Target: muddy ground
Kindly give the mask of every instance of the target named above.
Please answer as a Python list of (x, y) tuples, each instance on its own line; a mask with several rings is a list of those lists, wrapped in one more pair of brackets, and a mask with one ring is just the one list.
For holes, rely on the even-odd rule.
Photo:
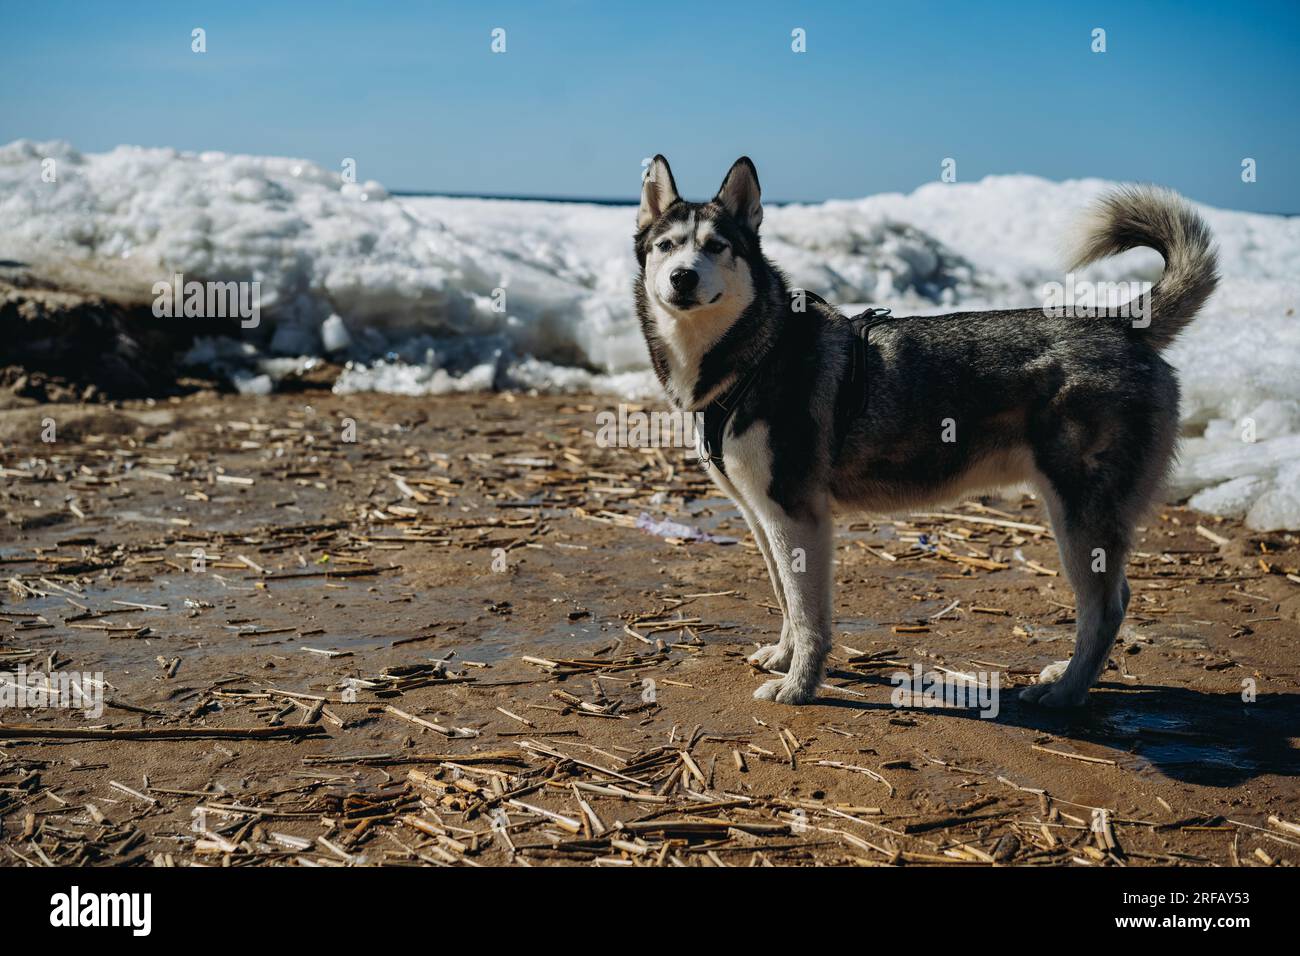
[[(1170, 507), (1150, 516), (1130, 570), (1135, 597), (1110, 665), (1084, 711), (1062, 715), (1018, 703), (1016, 690), (1071, 651), (1074, 609), (1041, 508), (1028, 495), (963, 503), (936, 517), (866, 515), (838, 522), (835, 649), (826, 687), (816, 704), (792, 709), (750, 698), (765, 677), (744, 656), (780, 632), (762, 561), (736, 512), (714, 494), (685, 449), (599, 448), (594, 433), (608, 400), (497, 395), (416, 399), (307, 392), (259, 399), (201, 391), (156, 402), (56, 406), (11, 396), (0, 417), (0, 671), (99, 674), (104, 686), (102, 715), (56, 707), (0, 708), (0, 860), (12, 865), (81, 864), (245, 865), (456, 864), (756, 865), (765, 864), (1293, 865), (1300, 861), (1300, 541)], [(926, 672), (998, 675), (997, 716), (964, 707), (894, 706), (892, 675), (919, 665)], [(713, 539), (667, 538), (635, 526), (640, 515), (687, 524)]]

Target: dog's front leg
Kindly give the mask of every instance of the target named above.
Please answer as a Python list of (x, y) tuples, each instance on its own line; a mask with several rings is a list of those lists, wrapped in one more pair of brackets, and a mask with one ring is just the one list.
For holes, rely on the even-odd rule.
[(831, 645), (832, 592), (832, 524), (827, 501), (802, 507), (796, 517), (779, 504), (766, 497), (753, 505), (754, 516), (763, 529), (784, 597), (785, 621), (782, 642), (790, 651), (785, 677), (762, 684), (753, 696), (792, 705), (812, 702), (822, 679), (823, 667)]
[(750, 662), (761, 668), (785, 672), (789, 667), (793, 650), (793, 644), (790, 634), (790, 619), (786, 607), (784, 590), (775, 556), (762, 524), (751, 509), (737, 498), (732, 490), (733, 498), (750, 528), (767, 569), (777, 603), (781, 610), (782, 618), (781, 634), (778, 642), (761, 647), (747, 658)]

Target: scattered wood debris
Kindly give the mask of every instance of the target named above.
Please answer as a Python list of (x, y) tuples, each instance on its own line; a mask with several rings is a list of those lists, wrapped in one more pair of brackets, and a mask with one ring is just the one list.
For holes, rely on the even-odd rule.
[[(601, 448), (588, 436), (596, 406), (545, 398), (547, 414), (517, 415), (515, 396), (447, 397), (465, 414), (360, 423), (359, 442), (339, 440), (344, 399), (316, 395), (272, 405), (285, 414), (224, 414), (203, 420), (211, 442), (165, 444), (107, 435), (4, 455), (2, 497), (18, 538), (0, 549), (0, 673), (91, 669), (100, 658), (133, 663), (103, 676), (103, 712), (0, 711), (0, 859), (16, 865), (429, 866), (565, 863), (603, 866), (858, 865), (1293, 865), (1300, 826), (1287, 802), (1249, 803), (1230, 818), (1147, 795), (1150, 775), (1102, 808), (1076, 803), (1131, 778), (1157, 748), (1231, 747), (1220, 729), (1104, 723), (1046, 730), (1003, 697), (1011, 719), (987, 722), (891, 704), (889, 677), (917, 666), (977, 685), (974, 671), (989, 668), (1022, 685), (1067, 651), (1076, 612), (1040, 509), (1029, 499), (854, 521), (836, 544), (841, 583), (870, 585), (884, 612), (837, 606), (844, 624), (823, 690), (839, 707), (787, 709), (749, 703), (752, 643), (774, 639), (781, 625), (754, 545), (701, 474), (672, 449)], [(1142, 665), (1157, 653), (1185, 664), (1197, 684), (1236, 691), (1237, 674), (1276, 689), (1294, 685), (1292, 673), (1264, 673), (1249, 640), (1289, 623), (1279, 595), (1300, 582), (1294, 543), (1174, 511), (1155, 520), (1131, 563), (1130, 627), (1105, 679), (1153, 692)], [(740, 535), (738, 547), (637, 530), (642, 512), (695, 530)], [(1212, 621), (1179, 616), (1179, 598), (1192, 588), (1213, 588), (1226, 609)], [(546, 580), (549, 633), (520, 596), (526, 578)], [(650, 573), (624, 587), (629, 564), (606, 561), (623, 534)], [(443, 598), (469, 567), (486, 580), (471, 607)], [(733, 562), (703, 576), (684, 559), (730, 552)], [(617, 604), (571, 577), (615, 577)], [(340, 628), (305, 612), (327, 607)]]

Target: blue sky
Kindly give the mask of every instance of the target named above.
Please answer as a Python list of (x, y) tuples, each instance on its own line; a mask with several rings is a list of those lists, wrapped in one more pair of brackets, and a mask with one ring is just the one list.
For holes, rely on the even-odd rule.
[[(956, 158), (959, 181), (1018, 171), (1059, 179), (1086, 176), (1160, 182), (1215, 206), (1300, 213), (1300, 2), (1037, 3), (761, 2), (745, 3), (553, 0), (506, 4), (409, 0), (403, 3), (84, 2), (0, 0), (0, 140), (61, 138), (88, 152), (124, 143), (301, 156), (337, 170), (344, 156), (357, 159), (359, 174), (396, 190), (631, 198), (638, 189), (641, 158), (660, 151), (669, 156), (683, 192), (693, 198), (711, 195), (727, 166), (739, 153), (753, 156), (770, 199), (810, 200), (913, 188), (938, 178), (943, 158)], [(190, 30), (206, 29), (208, 53), (191, 53)], [(507, 53), (490, 52), (491, 30), (505, 28)], [(807, 53), (791, 52), (791, 29), (806, 29)], [(1106, 29), (1107, 52), (1091, 53), (1091, 30)], [(1257, 160), (1257, 182), (1240, 181), (1245, 156)]]

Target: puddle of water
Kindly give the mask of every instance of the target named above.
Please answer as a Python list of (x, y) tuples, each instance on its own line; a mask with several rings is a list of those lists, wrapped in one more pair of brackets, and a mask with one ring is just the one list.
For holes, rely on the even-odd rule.
[(146, 514), (139, 511), (129, 509), (113, 513), (109, 516), (115, 521), (125, 523), (136, 523), (169, 526), (174, 526), (172, 518), (155, 514)]
[[(116, 581), (106, 587), (92, 583), (73, 596), (55, 592), (11, 605), (11, 610), (41, 614), (53, 627), (37, 629), (16, 628), (4, 647), (33, 649), (41, 659), (56, 649), (76, 667), (93, 666), (109, 671), (156, 667), (155, 657), (201, 653), (206, 655), (243, 654), (254, 648), (278, 648), (282, 653), (297, 654), (302, 646), (344, 651), (387, 646), (395, 640), (417, 634), (428, 623), (416, 603), (395, 603), (393, 587), (371, 592), (372, 578), (330, 580), (345, 587), (324, 589), (324, 577), (272, 581), (261, 589), (237, 570), (209, 570), (203, 573), (167, 575), (140, 581)], [(115, 612), (100, 618), (74, 620), (84, 612), (67, 602), (65, 596), (97, 612)], [(151, 628), (147, 635), (136, 637), (127, 632), (97, 629), (86, 625)], [(374, 632), (359, 632), (356, 622), (377, 621)], [(166, 610), (127, 607), (116, 602), (165, 606)], [(399, 583), (399, 575), (386, 575), (386, 584)], [(322, 633), (302, 634), (320, 628)]]
[(515, 626), (507, 622), (491, 626), (476, 638), (465, 638), (457, 647), (457, 656), (491, 663), (520, 655), (520, 646), (547, 648), (560, 648), (563, 656), (583, 656), (603, 643), (616, 643), (623, 635), (621, 622), (584, 619), (578, 621), (556, 624), (540, 632), (525, 626)]
[[(866, 633), (885, 626), (882, 622), (867, 618), (844, 618), (833, 621), (833, 627), (843, 632), (855, 634)], [(880, 636), (885, 637), (893, 637), (888, 631), (883, 631)]]
[[(540, 631), (531, 626), (515, 625), (507, 621), (492, 625), (476, 637), (458, 634), (454, 642), (458, 656), (490, 663), (520, 655), (522, 647), (528, 647), (534, 656), (545, 656), (550, 653), (565, 657), (589, 656), (592, 651), (603, 646), (623, 642), (621, 653), (643, 655), (652, 653), (655, 648), (627, 637), (623, 630), (623, 621), (616, 619), (584, 619), (579, 621), (556, 623)], [(751, 629), (737, 626), (737, 622), (720, 619), (712, 622), (720, 626), (720, 630), (699, 634), (702, 644), (751, 644), (757, 639)], [(687, 635), (678, 631), (666, 631), (653, 635), (668, 644), (688, 642)], [(767, 640), (775, 640), (776, 634), (773, 630)]]
[(1167, 768), (1193, 766), (1216, 768), (1237, 772), (1255, 770), (1258, 763), (1248, 755), (1246, 747), (1203, 731), (1183, 715), (1139, 709), (1122, 708), (1106, 715), (1098, 721), (1099, 726), (1114, 735), (1136, 740), (1134, 756), (1141, 767), (1169, 772)]

